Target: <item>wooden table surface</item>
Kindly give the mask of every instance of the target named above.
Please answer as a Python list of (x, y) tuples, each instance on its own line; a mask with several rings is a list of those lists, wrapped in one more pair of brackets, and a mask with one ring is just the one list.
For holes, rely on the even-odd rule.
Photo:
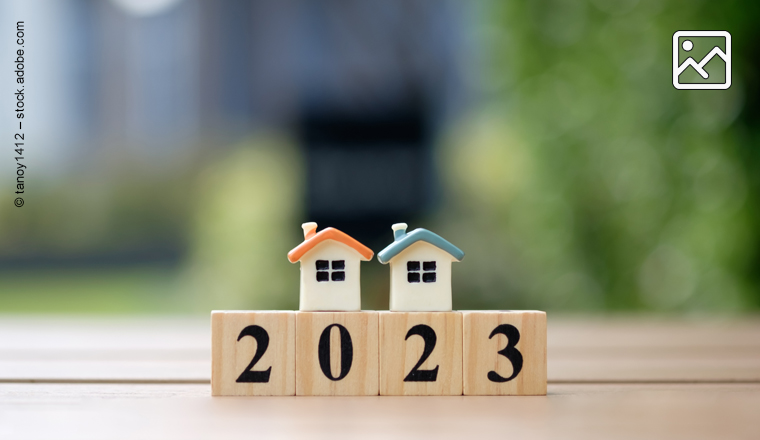
[(165, 317), (143, 318), (108, 317), (0, 316), (0, 439), (113, 439), (306, 438), (533, 438), (657, 438), (680, 439), (735, 438), (760, 439), (760, 317), (741, 318), (557, 317), (549, 315), (548, 339), (548, 397), (210, 397), (210, 340), (209, 319)]

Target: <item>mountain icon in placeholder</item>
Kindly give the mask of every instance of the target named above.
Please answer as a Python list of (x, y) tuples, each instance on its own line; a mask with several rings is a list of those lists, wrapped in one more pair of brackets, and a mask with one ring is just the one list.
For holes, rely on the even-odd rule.
[(673, 36), (673, 86), (678, 89), (726, 89), (730, 87), (731, 81), (731, 38), (729, 33), (724, 31), (678, 31)]

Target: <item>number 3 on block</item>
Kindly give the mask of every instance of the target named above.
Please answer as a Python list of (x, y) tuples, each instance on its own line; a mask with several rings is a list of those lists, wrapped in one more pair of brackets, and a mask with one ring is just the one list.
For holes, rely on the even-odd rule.
[(546, 313), (538, 311), (469, 311), (463, 313), (464, 352), (463, 361), (463, 382), (465, 395), (546, 395)]
[(519, 330), (511, 324), (500, 324), (493, 330), (489, 336), (489, 340), (498, 334), (504, 335), (509, 339), (506, 347), (497, 353), (505, 357), (511, 362), (513, 370), (511, 376), (505, 378), (494, 371), (489, 371), (487, 376), (490, 381), (500, 383), (507, 382), (517, 377), (522, 369), (523, 361), (522, 354), (515, 347), (520, 338)]

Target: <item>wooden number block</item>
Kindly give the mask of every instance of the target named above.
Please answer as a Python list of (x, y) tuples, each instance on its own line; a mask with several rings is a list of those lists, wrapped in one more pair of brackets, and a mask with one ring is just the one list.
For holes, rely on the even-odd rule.
[(378, 312), (365, 312), (296, 312), (296, 395), (378, 395)]
[(249, 395), (295, 395), (295, 339), (296, 333), (295, 312), (283, 311), (213, 311), (211, 315), (212, 329), (212, 396)]
[(541, 311), (463, 311), (464, 333), (464, 395), (546, 395), (547, 385), (546, 332), (546, 313)]
[(462, 395), (462, 316), (460, 312), (380, 312), (380, 395)]

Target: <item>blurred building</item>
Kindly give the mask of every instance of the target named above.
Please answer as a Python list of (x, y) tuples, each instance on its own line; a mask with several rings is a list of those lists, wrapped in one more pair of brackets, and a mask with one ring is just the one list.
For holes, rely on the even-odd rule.
[[(278, 131), (297, 138), (307, 160), (305, 203), (307, 218), (343, 228), (365, 241), (384, 233), (391, 221), (408, 219), (429, 208), (436, 198), (436, 175), (431, 150), (436, 136), (449, 118), (462, 107), (465, 97), (461, 73), (465, 6), (431, 1), (308, 2), (304, 0), (284, 1), (114, 0), (107, 2), (68, 0), (8, 4), (3, 7), (8, 16), (22, 16), (49, 27), (43, 34), (30, 26), (31, 55), (36, 59), (30, 80), (36, 89), (50, 91), (43, 96), (30, 93), (31, 118), (45, 154), (36, 157), (36, 169), (54, 179), (60, 175), (84, 174), (93, 186), (106, 185), (122, 169), (139, 168), (136, 180), (169, 174), (194, 157), (209, 157), (255, 132)], [(145, 258), (146, 252), (135, 252), (136, 258)], [(159, 255), (179, 255), (168, 250)]]
[(415, 216), (431, 206), (436, 196), (436, 180), (431, 148), (439, 129), (463, 104), (465, 98), (461, 70), (463, 38), (462, 6), (431, 1), (411, 2), (327, 2), (316, 4), (307, 1), (263, 2), (234, 1), (204, 4), (204, 34), (211, 38), (204, 44), (203, 85), (204, 121), (235, 122), (236, 127), (277, 127), (296, 132), (307, 157), (306, 204), (308, 219), (350, 231), (362, 240), (372, 242), (394, 221)]

